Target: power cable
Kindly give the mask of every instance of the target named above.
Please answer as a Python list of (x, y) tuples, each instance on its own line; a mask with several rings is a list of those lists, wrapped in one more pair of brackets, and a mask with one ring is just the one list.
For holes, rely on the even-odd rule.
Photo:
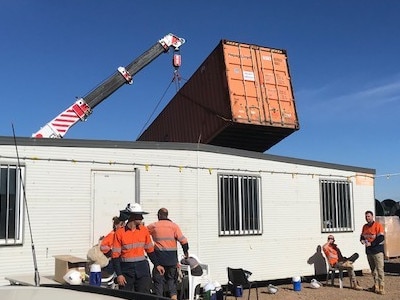
[(40, 276), (38, 270), (36, 255), (34, 243), (33, 238), (32, 229), (30, 220), (30, 216), (28, 206), (25, 189), (25, 185), (23, 180), (22, 175), (20, 164), (20, 160), (19, 156), (17, 143), (15, 133), (14, 125), (12, 123), (12, 128), (15, 147), (16, 151), (17, 159), (17, 171), (19, 174), (19, 178), (21, 183), (25, 208), (26, 210), (28, 223), (31, 242), (32, 253), (35, 273), (34, 278), (35, 286), (40, 286)]

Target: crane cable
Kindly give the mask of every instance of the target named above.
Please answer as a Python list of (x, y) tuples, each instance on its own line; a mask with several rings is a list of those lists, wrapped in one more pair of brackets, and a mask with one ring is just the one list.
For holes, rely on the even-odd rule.
[(182, 79), (179, 72), (179, 68), (181, 65), (181, 59), (180, 50), (175, 48), (172, 60), (172, 64), (174, 68), (173, 75), (173, 77), (167, 88), (165, 90), (149, 117), (141, 129), (136, 139), (137, 140), (142, 134), (150, 121), (155, 113), (172, 84), (173, 83), (175, 83), (176, 91), (177, 92), (179, 91), (180, 87), (180, 83)]

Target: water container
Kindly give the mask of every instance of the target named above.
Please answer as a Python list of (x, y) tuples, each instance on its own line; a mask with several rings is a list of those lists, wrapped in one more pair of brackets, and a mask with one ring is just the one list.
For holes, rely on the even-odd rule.
[(301, 278), (298, 276), (296, 276), (292, 278), (293, 286), (293, 290), (296, 291), (301, 291)]
[(224, 298), (224, 294), (222, 289), (220, 289), (216, 291), (216, 300), (223, 300)]
[(101, 286), (101, 268), (99, 264), (92, 264), (90, 268), (89, 284), (95, 286)]
[(240, 286), (236, 286), (235, 289), (235, 297), (242, 297), (243, 295), (243, 289), (242, 285), (238, 285)]
[(210, 300), (217, 300), (217, 295), (216, 291), (211, 291), (211, 295)]

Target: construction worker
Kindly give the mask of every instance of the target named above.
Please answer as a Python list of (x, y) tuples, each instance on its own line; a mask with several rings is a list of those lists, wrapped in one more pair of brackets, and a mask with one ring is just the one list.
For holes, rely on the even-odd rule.
[[(100, 249), (106, 257), (110, 259), (111, 261), (112, 250), (114, 241), (115, 233), (119, 228), (123, 227), (125, 223), (124, 221), (119, 219), (119, 217), (115, 216), (112, 220), (113, 228), (105, 237), (101, 238), (100, 245)], [(112, 275), (114, 272), (113, 264), (110, 262), (107, 266), (101, 270), (107, 273), (107, 275)]]
[(365, 246), (367, 258), (374, 280), (374, 286), (369, 289), (369, 290), (381, 295), (385, 294), (384, 285), (384, 229), (382, 225), (378, 222), (374, 221), (374, 215), (372, 211), (365, 211), (365, 218), (367, 223), (363, 225), (362, 232), (360, 236), (360, 242)]
[(168, 218), (168, 211), (165, 207), (158, 210), (158, 221), (147, 226), (154, 242), (155, 252), (158, 260), (165, 270), (164, 275), (157, 271), (157, 269), (153, 269), (154, 293), (159, 296), (163, 296), (164, 292), (164, 285), (166, 282), (170, 298), (176, 300), (177, 298), (177, 280), (178, 276), (177, 267), (178, 263), (177, 242), (180, 243), (186, 258), (190, 255), (188, 254), (189, 246), (186, 238), (182, 233), (180, 227)]
[(358, 253), (355, 253), (349, 258), (344, 257), (338, 247), (335, 243), (335, 239), (333, 235), (329, 235), (326, 242), (322, 247), (325, 254), (331, 267), (337, 268), (346, 269), (349, 275), (351, 283), (353, 289), (358, 290), (364, 290), (359, 284), (356, 278), (356, 275), (354, 269), (353, 262), (359, 257)]
[(154, 251), (154, 247), (148, 229), (142, 223), (144, 212), (139, 204), (136, 203), (131, 206), (129, 203), (123, 214), (130, 215), (126, 225), (115, 232), (115, 237), (112, 252), (112, 258), (113, 264), (117, 277), (117, 282), (120, 290), (126, 290), (144, 293), (150, 293), (151, 281), (151, 276), (149, 263), (145, 255), (147, 254), (154, 266), (155, 270), (161, 274), (164, 274), (164, 269), (159, 263)]
[(112, 248), (114, 240), (115, 231), (120, 228), (124, 226), (124, 222), (119, 219), (119, 217), (115, 216), (112, 220), (113, 224), (113, 228), (111, 232), (109, 232), (106, 236), (101, 239), (100, 249), (107, 257), (111, 257), (112, 252)]

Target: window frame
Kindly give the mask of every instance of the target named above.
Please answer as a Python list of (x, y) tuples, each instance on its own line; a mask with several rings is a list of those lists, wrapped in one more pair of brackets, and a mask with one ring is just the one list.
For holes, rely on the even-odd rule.
[[(24, 227), (24, 187), (23, 183), (24, 181), (26, 168), (23, 166), (11, 163), (0, 163), (0, 203), (3, 213), (0, 213), (0, 227), (4, 227), (4, 232), (0, 232), (0, 246), (8, 246), (23, 245), (24, 239), (23, 231)], [(15, 210), (14, 214), (10, 214), (10, 210)], [(14, 174), (10, 173), (14, 170)], [(12, 231), (10, 233), (10, 226)], [(10, 224), (11, 221), (14, 224)]]
[[(261, 235), (263, 232), (262, 205), (262, 179), (260, 175), (236, 173), (218, 173), (217, 177), (218, 185), (218, 228), (219, 236), (240, 236)], [(247, 191), (244, 185), (246, 180), (251, 180), (254, 184), (247, 182)], [(248, 218), (245, 218), (245, 211), (246, 209)], [(227, 182), (226, 186), (223, 182), (224, 178)], [(225, 206), (229, 203), (229, 207)]]
[(353, 186), (353, 182), (343, 179), (322, 178), (319, 180), (320, 198), (320, 209), (321, 231), (322, 233), (343, 232), (354, 232), (354, 207)]

